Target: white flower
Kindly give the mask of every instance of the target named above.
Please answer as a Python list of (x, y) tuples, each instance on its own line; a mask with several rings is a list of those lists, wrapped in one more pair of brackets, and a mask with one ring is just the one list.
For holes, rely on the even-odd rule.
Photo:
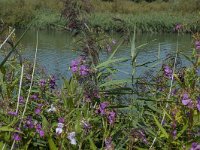
[(76, 145), (77, 143), (75, 137), (75, 132), (70, 132), (72, 133), (69, 133), (67, 138), (71, 141), (69, 142), (73, 145)]
[(63, 129), (61, 129), (65, 126), (64, 125), (63, 123), (58, 123), (58, 127), (56, 128), (56, 132), (57, 134), (61, 134), (63, 131)]
[(57, 134), (61, 134), (63, 131), (63, 129), (61, 128), (56, 128), (56, 132)]
[(64, 124), (62, 123), (58, 123), (58, 128), (63, 128), (64, 126)]
[(52, 105), (54, 104), (51, 104), (51, 108), (46, 111), (49, 112), (55, 112), (56, 110), (56, 108)]

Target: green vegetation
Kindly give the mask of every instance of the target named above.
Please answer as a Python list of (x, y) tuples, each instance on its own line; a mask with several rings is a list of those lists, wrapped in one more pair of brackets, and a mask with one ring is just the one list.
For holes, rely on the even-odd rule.
[[(104, 150), (139, 150), (144, 149), (155, 150), (159, 149), (164, 150), (168, 149), (171, 150), (196, 150), (200, 148), (200, 136), (199, 132), (200, 122), (200, 57), (199, 53), (200, 47), (200, 33), (193, 34), (193, 43), (191, 55), (184, 55), (179, 49), (179, 41), (181, 31), (184, 31), (186, 26), (178, 23), (175, 27), (176, 31), (177, 45), (176, 49), (163, 60), (160, 59), (160, 49), (158, 49), (158, 57), (154, 57), (154, 61), (149, 61), (148, 58), (143, 63), (138, 63), (140, 48), (149, 44), (145, 43), (136, 48), (136, 25), (133, 32), (129, 32), (122, 37), (118, 42), (112, 39), (104, 32), (94, 32), (86, 22), (85, 13), (88, 9), (83, 8), (77, 1), (67, 0), (65, 7), (65, 17), (69, 22), (68, 28), (74, 31), (75, 35), (79, 34), (77, 41), (74, 45), (78, 47), (80, 56), (73, 60), (70, 65), (65, 68), (70, 68), (71, 76), (62, 78), (62, 85), (57, 87), (57, 80), (61, 79), (60, 75), (56, 76), (47, 74), (37, 64), (38, 46), (40, 42), (39, 37), (39, 30), (37, 31), (34, 60), (23, 60), (21, 56), (19, 44), (27, 30), (22, 35), (19, 39), (15, 38), (14, 29), (4, 26), (0, 26), (0, 38), (2, 41), (0, 47), (2, 59), (0, 63), (0, 149), (16, 149), (35, 150), (39, 149), (44, 150), (48, 149), (53, 150), (90, 150)], [(127, 39), (131, 39), (130, 55), (118, 58), (116, 54), (120, 45), (127, 42)], [(117, 69), (116, 65), (120, 65), (125, 62), (132, 68), (127, 72)], [(136, 76), (136, 71), (145, 65), (146, 71), (140, 77)], [(127, 75), (125, 79), (115, 78), (119, 71)], [(106, 51), (108, 55), (107, 59), (101, 60), (100, 53)], [(190, 61), (189, 65), (183, 65), (182, 61)]]
[(174, 32), (174, 27), (177, 23), (181, 23), (185, 27), (183, 31), (186, 32), (196, 31), (200, 31), (200, 25), (198, 21), (199, 17), (199, 16), (192, 14), (187, 14), (184, 16), (180, 15), (182, 14), (176, 15), (178, 14), (174, 15), (174, 13), (168, 14), (164, 12), (160, 12), (162, 13), (158, 13), (140, 14), (136, 15), (128, 14), (124, 14), (104, 13), (97, 13), (90, 15), (88, 20), (92, 27), (97, 28), (95, 27), (100, 27), (108, 31), (124, 31), (129, 30), (133, 31), (135, 25), (137, 26), (137, 30), (140, 32), (152, 32), (150, 33), (159, 32)]
[[(96, 0), (92, 0), (92, 15), (89, 15), (88, 18), (89, 22), (93, 28), (100, 27), (108, 31), (123, 31), (128, 29), (133, 30), (134, 25), (137, 24), (138, 30), (142, 32), (173, 32), (172, 28), (175, 24), (180, 23), (186, 26), (185, 28), (185, 32), (196, 31), (200, 31), (199, 24), (199, 20), (200, 3), (196, 0), (175, 0), (177, 1), (170, 0), (167, 2), (160, 0), (154, 1), (149, 3), (144, 1), (141, 1), (137, 3), (130, 0), (114, 0), (113, 2), (107, 1)], [(33, 22), (33, 26), (42, 29), (51, 28), (58, 29), (62, 29), (68, 23), (61, 16), (61, 12), (63, 11), (64, 1), (50, 0), (46, 0), (42, 1), (38, 0), (33, 1), (27, 0), (0, 0), (0, 17), (1, 21), (8, 25), (13, 26), (20, 28), (26, 27), (31, 22)], [(120, 20), (123, 22), (116, 21), (114, 20)]]
[(60, 15), (62, 8), (63, 7), (61, 2), (53, 0), (33, 0), (35, 1), (29, 0), (0, 0), (0, 16), (1, 22), (6, 24), (10, 26), (14, 26), (20, 28), (27, 27), (30, 22), (33, 22), (33, 26), (36, 27), (43, 28), (47, 28), (53, 25), (62, 23), (60, 20)]

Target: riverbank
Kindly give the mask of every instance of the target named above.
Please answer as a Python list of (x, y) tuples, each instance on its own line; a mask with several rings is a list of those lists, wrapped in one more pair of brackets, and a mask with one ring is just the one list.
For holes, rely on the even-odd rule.
[[(175, 2), (169, 1), (170, 2), (158, 1), (149, 3), (145, 2), (136, 3), (136, 2), (125, 0), (124, 1), (116, 0), (112, 2), (106, 2), (99, 0), (92, 0), (92, 10), (91, 14), (87, 16), (86, 20), (87, 20), (90, 27), (96, 30), (100, 28), (103, 30), (108, 31), (121, 32), (129, 30), (133, 30), (136, 24), (138, 32), (159, 33), (169, 33), (174, 32), (173, 28), (178, 23), (184, 25), (183, 32), (195, 32), (200, 31), (200, 17), (198, 3), (194, 0), (183, 0)], [(41, 1), (37, 0), (33, 2), (29, 1), (21, 1), (11, 0), (9, 1), (0, 1), (0, 22), (5, 24), (9, 26), (14, 26), (17, 28), (26, 28), (32, 21), (32, 28), (61, 30), (66, 29), (67, 21), (60, 16), (64, 6), (61, 0), (58, 4), (55, 0), (46, 1), (48, 0)]]
[[(134, 29), (135, 24), (137, 28), (137, 32), (144, 33), (171, 33), (175, 32), (174, 28), (176, 24), (182, 24), (183, 26), (182, 32), (187, 33), (199, 32), (200, 30), (200, 23), (199, 25), (200, 20), (198, 15), (196, 14), (184, 14), (186, 15), (170, 13), (170, 14), (164, 12), (162, 13), (157, 14), (159, 13), (140, 14), (136, 15), (132, 14), (126, 14), (104, 13), (94, 13), (90, 15), (87, 16), (88, 23), (90, 27), (94, 30), (96, 30), (100, 29), (109, 32), (120, 32), (133, 31)], [(64, 30), (67, 23), (63, 18), (60, 18), (59, 14), (50, 14), (44, 13), (46, 14), (42, 14), (32, 21), (32, 28), (38, 28), (42, 30)], [(20, 25), (16, 25), (16, 28), (25, 28), (29, 25), (27, 24), (22, 24)]]

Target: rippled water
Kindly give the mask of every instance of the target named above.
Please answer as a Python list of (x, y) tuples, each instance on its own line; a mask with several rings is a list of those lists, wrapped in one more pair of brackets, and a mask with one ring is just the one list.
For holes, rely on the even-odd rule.
[[(39, 36), (38, 57), (37, 62), (41, 65), (45, 67), (48, 73), (55, 74), (61, 73), (62, 75), (67, 76), (70, 74), (69, 65), (72, 60), (78, 56), (78, 53), (72, 50), (74, 46), (74, 40), (71, 34), (66, 32), (60, 31), (40, 31)], [(160, 55), (163, 60), (166, 56), (168, 54), (176, 51), (177, 39), (177, 34), (143, 34), (141, 35), (137, 35), (136, 40), (136, 46), (146, 43), (149, 43), (140, 49), (139, 50), (139, 54), (137, 58), (137, 63), (140, 64), (157, 59), (159, 44), (160, 46)], [(29, 58), (29, 59), (33, 58), (35, 49), (36, 39), (36, 31), (32, 30), (27, 32), (21, 43), (24, 49), (23, 56)], [(190, 55), (192, 51), (192, 40), (191, 35), (187, 34), (179, 35), (179, 50), (183, 52), (188, 55)], [(121, 78), (129, 76), (127, 73), (131, 73), (131, 67), (130, 62), (126, 62), (116, 67), (122, 71), (122, 72), (118, 74)], [(127, 44), (120, 47), (118, 51), (115, 56), (117, 58), (126, 57), (130, 57), (130, 44)], [(138, 75), (142, 74), (146, 68), (142, 67), (137, 70)], [(101, 56), (102, 59), (106, 59), (108, 53), (102, 53)], [(21, 29), (16, 32), (18, 38), (23, 32)], [(112, 35), (113, 39), (119, 40), (119, 35)], [(186, 63), (188, 62), (183, 62)]]

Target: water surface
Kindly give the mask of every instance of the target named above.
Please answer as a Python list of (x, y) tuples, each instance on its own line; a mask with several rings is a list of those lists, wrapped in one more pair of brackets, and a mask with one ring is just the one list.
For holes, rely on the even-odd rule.
[[(69, 76), (70, 74), (69, 67), (71, 60), (75, 59), (80, 53), (73, 50), (76, 45), (76, 40), (70, 33), (63, 31), (39, 31), (39, 41), (37, 63), (45, 67), (47, 72), (51, 74), (61, 74), (64, 76)], [(158, 49), (160, 49), (160, 56), (163, 60), (168, 54), (176, 51), (177, 43), (177, 34), (142, 34), (136, 36), (136, 46), (146, 43), (148, 43), (147, 45), (139, 49), (139, 54), (137, 58), (137, 63), (140, 64), (157, 59), (158, 55)], [(32, 30), (27, 32), (25, 36), (22, 40), (21, 43), (23, 47), (23, 56), (31, 60), (34, 56), (36, 40), (36, 30)], [(188, 55), (190, 55), (192, 51), (192, 36), (188, 34), (184, 34), (179, 36), (178, 40), (178, 44), (179, 50), (183, 52)], [(118, 74), (118, 78), (124, 78), (130, 75), (126, 74), (131, 72), (131, 68), (130, 61), (119, 65), (116, 67), (122, 71)], [(130, 44), (122, 45), (119, 49), (115, 56), (117, 58), (130, 57)], [(146, 67), (142, 67), (137, 70), (137, 74), (140, 75), (146, 70)], [(105, 60), (108, 56), (106, 52), (101, 53), (101, 59)], [(113, 34), (112, 37), (118, 41), (120, 36), (116, 34)], [(21, 29), (16, 32), (18, 38), (23, 32)], [(188, 63), (185, 60), (184, 63)]]

